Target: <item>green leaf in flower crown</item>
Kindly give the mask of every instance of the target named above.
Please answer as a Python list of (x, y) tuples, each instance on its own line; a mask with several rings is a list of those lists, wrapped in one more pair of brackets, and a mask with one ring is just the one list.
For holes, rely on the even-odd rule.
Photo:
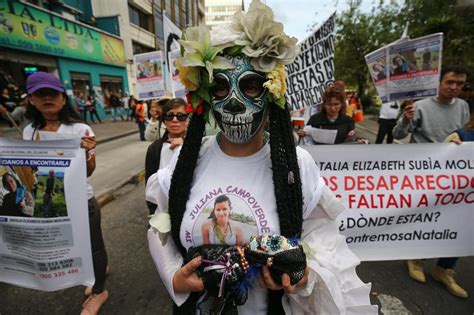
[(285, 96), (280, 97), (279, 99), (275, 99), (273, 95), (270, 92), (269, 94), (268, 92), (267, 97), (270, 103), (274, 103), (275, 104), (279, 107), (284, 110), (285, 108)]
[(243, 46), (235, 46), (225, 49), (225, 53), (231, 56), (235, 56), (234, 57), (240, 54), (243, 48)]
[(284, 110), (285, 108), (285, 96), (280, 97), (279, 99), (275, 100), (275, 102), (280, 108)]
[(195, 92), (200, 96), (200, 98), (205, 100), (208, 104), (211, 100), (210, 94), (208, 86), (204, 86), (204, 84), (201, 84), (200, 88)]
[(190, 97), (193, 108), (196, 109), (198, 106), (201, 100), (201, 97), (197, 94), (199, 93), (193, 92), (191, 94), (190, 92)]

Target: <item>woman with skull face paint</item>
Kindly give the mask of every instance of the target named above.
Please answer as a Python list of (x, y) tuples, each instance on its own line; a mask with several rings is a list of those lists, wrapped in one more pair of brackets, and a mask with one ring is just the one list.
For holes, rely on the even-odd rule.
[[(284, 66), (292, 62), (296, 55), (296, 40), (282, 33), (282, 25), (273, 21), (273, 14), (268, 7), (254, 0), (246, 14), (238, 11), (229, 25), (220, 26), (211, 34), (205, 26), (187, 29), (181, 43), (185, 54), (179, 61), (180, 78), (190, 92), (189, 98), (195, 108), (190, 121), (185, 141), (178, 154), (174, 155), (169, 166), (160, 170), (148, 179), (145, 198), (159, 207), (150, 221), (148, 236), (150, 252), (163, 282), (175, 304), (174, 314), (299, 314), (303, 313), (322, 314), (376, 314), (376, 307), (370, 306), (369, 296), (370, 286), (362, 283), (355, 273), (355, 266), (360, 262), (347, 247), (334, 220), (344, 208), (325, 186), (317, 167), (309, 154), (294, 145), (291, 123), (284, 95), (286, 89)], [(209, 264), (199, 256), (189, 260), (188, 251), (206, 249), (199, 225), (205, 223), (217, 197), (224, 194), (240, 202), (239, 209), (247, 207), (252, 223), (243, 231), (245, 241), (253, 235), (276, 234), (305, 242), (314, 252), (306, 252), (306, 267), (302, 279), (292, 284), (289, 275), (285, 273), (278, 279), (272, 277), (268, 267), (263, 267), (251, 287), (243, 304), (235, 304), (236, 299), (219, 295), (213, 298), (209, 295), (218, 285), (209, 288), (207, 278), (198, 277), (201, 264)], [(213, 113), (221, 132), (215, 137), (203, 137), (208, 112)], [(272, 33), (271, 42), (259, 41), (269, 35), (264, 32)], [(217, 265), (208, 268), (221, 268)], [(266, 25), (264, 29), (256, 27)], [(269, 134), (264, 130), (268, 126)]]

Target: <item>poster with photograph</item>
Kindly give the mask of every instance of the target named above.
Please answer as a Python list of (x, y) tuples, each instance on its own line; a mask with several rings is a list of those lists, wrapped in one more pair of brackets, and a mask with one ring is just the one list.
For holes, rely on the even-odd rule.
[(0, 143), (0, 175), (1, 179), (0, 196), (0, 281), (24, 287), (48, 291), (58, 290), (77, 285), (93, 285), (94, 277), (90, 244), (86, 176), (86, 164), (84, 150), (79, 148), (80, 139), (36, 142), (1, 138)]
[(160, 50), (154, 52), (146, 53), (133, 56), (135, 73), (137, 78), (137, 87), (138, 99), (143, 100), (157, 98), (165, 95), (165, 91), (163, 73), (162, 55)]
[(435, 96), (438, 94), (439, 79), (441, 69), (443, 37), (442, 33), (434, 34), (414, 39), (399, 40), (365, 56), (368, 67), (378, 93), (384, 103), (386, 102), (413, 98), (414, 99)]
[(181, 57), (181, 53), (180, 50), (174, 50), (170, 52), (169, 53), (169, 60), (170, 76), (172, 84), (171, 84), (174, 97), (179, 98), (186, 99), (187, 90), (181, 82), (179, 78), (179, 71), (177, 68), (175, 63), (177, 59)]

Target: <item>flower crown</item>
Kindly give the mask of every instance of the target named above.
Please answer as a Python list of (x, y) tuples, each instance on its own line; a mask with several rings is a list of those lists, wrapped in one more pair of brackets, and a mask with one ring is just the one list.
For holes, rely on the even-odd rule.
[(283, 30), (283, 24), (275, 22), (272, 10), (257, 0), (253, 0), (247, 12), (236, 12), (229, 23), (217, 25), (211, 32), (207, 26), (191, 27), (186, 29), (180, 41), (182, 48), (182, 57), (176, 61), (176, 65), (179, 71), (179, 77), (184, 86), (189, 90), (188, 101), (197, 111), (202, 113), (203, 102), (210, 103), (211, 99), (211, 88), (213, 84), (213, 69), (231, 69), (235, 66), (220, 54), (224, 53), (231, 56), (243, 54), (249, 57), (252, 65), (256, 70), (265, 73), (267, 80), (263, 85), (269, 91), (268, 95), (270, 102), (274, 102), (281, 108), (285, 107), (286, 79), (285, 65), (292, 63), (298, 53), (298, 49), (296, 45), (297, 39), (286, 35)]

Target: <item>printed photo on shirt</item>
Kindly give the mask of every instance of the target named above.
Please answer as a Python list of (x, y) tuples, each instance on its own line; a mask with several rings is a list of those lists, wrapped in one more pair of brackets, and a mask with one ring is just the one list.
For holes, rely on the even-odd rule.
[(242, 245), (247, 242), (249, 237), (257, 234), (257, 224), (255, 219), (249, 206), (244, 199), (237, 195), (227, 194), (222, 194), (208, 202), (202, 210), (200, 214), (196, 219), (193, 230), (193, 244), (210, 244), (233, 245)]

